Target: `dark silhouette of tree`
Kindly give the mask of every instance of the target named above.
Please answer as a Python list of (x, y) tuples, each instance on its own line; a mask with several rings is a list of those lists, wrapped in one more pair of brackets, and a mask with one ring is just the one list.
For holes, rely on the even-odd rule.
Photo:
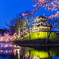
[(49, 33), (48, 31), (48, 36), (46, 41), (48, 44), (48, 40), (49, 38), (51, 33), (55, 28), (59, 30), (59, 19), (57, 18), (56, 20), (52, 19), (49, 19), (48, 22), (49, 23), (50, 23), (51, 28)]

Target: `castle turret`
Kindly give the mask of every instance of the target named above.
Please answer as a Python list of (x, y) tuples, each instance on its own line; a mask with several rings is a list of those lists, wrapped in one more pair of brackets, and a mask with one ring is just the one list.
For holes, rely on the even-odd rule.
[(44, 16), (38, 17), (35, 19), (35, 23), (33, 25), (32, 32), (45, 31), (50, 31), (50, 24), (48, 23), (47, 22), (48, 19), (43, 15)]

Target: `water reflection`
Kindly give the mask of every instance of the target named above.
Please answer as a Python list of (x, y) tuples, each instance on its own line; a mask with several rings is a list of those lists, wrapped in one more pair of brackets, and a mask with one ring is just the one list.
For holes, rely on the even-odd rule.
[(52, 59), (52, 57), (59, 56), (59, 52), (58, 54), (59, 50), (58, 51), (59, 48), (54, 48), (50, 49), (46, 48), (46, 50), (42, 49), (44, 50), (36, 50), (32, 48), (31, 48), (24, 50), (24, 49), (19, 51), (21, 52), (19, 53), (23, 53), (19, 55), (23, 56), (22, 57), (22, 59)]
[[(50, 47), (51, 48), (46, 47), (38, 49), (31, 48), (25, 47), (23, 47), (19, 48), (21, 47), (13, 44), (11, 44), (9, 45), (5, 46), (9, 48), (7, 49), (6, 50), (4, 46), (1, 50), (0, 48), (0, 59), (59, 59), (59, 48), (57, 47), (52, 47), (54, 48)], [(11, 45), (13, 45), (11, 47), (13, 48), (10, 48), (10, 45)]]
[(37, 50), (32, 48), (28, 48), (28, 49), (24, 47), (21, 48), (23, 49), (17, 50), (18, 54), (18, 59), (52, 59), (54, 56), (54, 59), (56, 55), (56, 57), (59, 56), (59, 52), (58, 54), (59, 50), (56, 50), (59, 48), (55, 49), (54, 48), (52, 49), (48, 49), (48, 47), (45, 51), (44, 49), (42, 50)]
[(17, 49), (18, 59), (20, 59), (20, 49)]

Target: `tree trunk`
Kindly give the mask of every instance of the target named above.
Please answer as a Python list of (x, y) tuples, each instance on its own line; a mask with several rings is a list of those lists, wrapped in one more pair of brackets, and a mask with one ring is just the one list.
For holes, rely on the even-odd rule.
[(20, 39), (20, 27), (19, 25), (18, 32), (18, 39)]
[(24, 28), (22, 29), (23, 35), (23, 41), (24, 39)]
[(51, 33), (51, 28), (49, 34), (47, 30), (47, 38), (46, 42), (47, 44)]
[(29, 40), (31, 40), (30, 32), (31, 34), (30, 29), (30, 28), (28, 29), (29, 31)]

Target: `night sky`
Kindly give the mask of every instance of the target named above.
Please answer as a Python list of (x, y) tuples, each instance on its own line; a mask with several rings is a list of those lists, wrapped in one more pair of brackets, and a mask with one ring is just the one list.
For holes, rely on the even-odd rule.
[[(29, 9), (32, 10), (30, 9), (34, 9), (33, 5), (36, 3), (31, 0), (0, 0), (0, 29), (6, 28), (8, 27), (4, 24), (9, 24), (12, 19), (16, 17), (19, 13), (22, 13)], [(56, 12), (57, 11), (52, 12), (44, 9), (45, 8), (41, 8), (38, 12), (35, 13), (36, 16), (39, 16), (45, 14), (46, 17), (47, 15), (47, 17), (52, 14), (55, 14)], [(59, 9), (58, 8), (58, 10), (59, 10)]]

